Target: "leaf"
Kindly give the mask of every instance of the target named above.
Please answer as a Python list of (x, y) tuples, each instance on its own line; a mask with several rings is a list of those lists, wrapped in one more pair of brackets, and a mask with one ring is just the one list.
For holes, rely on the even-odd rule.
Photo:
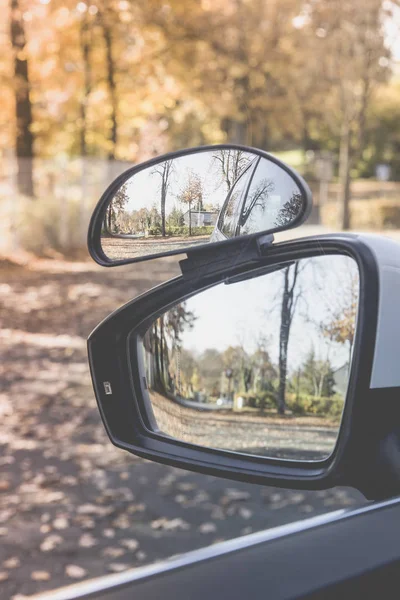
[(122, 546), (123, 546), (129, 550), (134, 551), (139, 547), (139, 542), (135, 539), (124, 539), (120, 542)]
[(63, 542), (63, 538), (59, 535), (56, 534), (52, 534), (45, 538), (43, 542), (40, 545), (40, 549), (44, 552), (49, 552), (53, 550), (59, 545)]
[(50, 580), (51, 577), (49, 572), (45, 571), (33, 571), (31, 574), (31, 579), (35, 581), (46, 581)]
[(182, 519), (178, 518), (173, 519), (161, 518), (156, 520), (151, 523), (152, 528), (156, 530), (173, 531), (182, 530), (186, 530), (190, 529), (190, 525)]
[(60, 530), (68, 528), (69, 524), (69, 522), (67, 518), (65, 517), (58, 517), (53, 521), (52, 525), (54, 529)]
[(126, 552), (127, 551), (119, 547), (105, 547), (107, 548), (103, 549), (101, 553), (103, 557), (117, 558), (125, 554)]
[(198, 529), (200, 533), (204, 534), (208, 534), (216, 532), (217, 528), (215, 524), (211, 522), (208, 522), (201, 524)]
[(106, 528), (108, 529), (104, 529), (102, 533), (104, 537), (109, 538), (114, 538), (115, 536), (115, 530), (110, 528)]
[(65, 571), (66, 575), (71, 578), (76, 579), (80, 579), (86, 576), (87, 572), (84, 568), (80, 567), (81, 566), (71, 564), (66, 566)]
[(10, 569), (16, 568), (20, 566), (21, 562), (19, 558), (17, 557), (11, 557), (3, 562), (3, 566)]
[(221, 504), (227, 505), (233, 502), (239, 502), (247, 500), (250, 498), (250, 493), (248, 492), (232, 488), (225, 489), (225, 494), (221, 500)]
[(98, 542), (91, 533), (84, 533), (80, 538), (78, 544), (80, 547), (89, 548), (93, 547), (93, 546), (97, 545)]
[(108, 569), (111, 571), (116, 572), (121, 572), (126, 570), (130, 568), (130, 566), (129, 564), (119, 563), (112, 563), (108, 565)]

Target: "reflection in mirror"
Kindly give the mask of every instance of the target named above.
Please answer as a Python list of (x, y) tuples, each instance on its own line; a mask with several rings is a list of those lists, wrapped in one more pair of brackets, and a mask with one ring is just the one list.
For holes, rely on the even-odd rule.
[(141, 345), (149, 400), (149, 409), (158, 430), (177, 439), (196, 445), (269, 457), (298, 460), (321, 460), (330, 456), (337, 441), (350, 373), (359, 294), (359, 277), (357, 263), (346, 255), (320, 255), (274, 266), (271, 271), (250, 279), (215, 286), (174, 306), (155, 321), (148, 330)]
[(221, 241), (237, 236), (290, 226), (304, 211), (307, 200), (294, 179), (283, 167), (254, 153), (227, 147), (223, 149), (201, 151), (164, 160), (133, 175), (123, 183), (114, 195), (106, 211), (101, 236), (102, 249), (108, 258), (115, 261), (182, 249), (204, 243)]

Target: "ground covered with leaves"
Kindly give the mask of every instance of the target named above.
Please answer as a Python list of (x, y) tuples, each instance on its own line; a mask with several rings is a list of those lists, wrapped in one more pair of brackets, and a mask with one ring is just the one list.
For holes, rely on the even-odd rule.
[(142, 460), (115, 448), (109, 443), (100, 420), (91, 386), (86, 357), (86, 337), (94, 326), (111, 311), (145, 290), (177, 273), (177, 262), (174, 258), (114, 269), (100, 269), (90, 262), (71, 263), (53, 260), (19, 262), (0, 261), (0, 541), (0, 597), (17, 599), (77, 581), (142, 565), (230, 538), (342, 507), (352, 507), (362, 502), (362, 497), (352, 490), (342, 489), (312, 493), (265, 488), (195, 474)]

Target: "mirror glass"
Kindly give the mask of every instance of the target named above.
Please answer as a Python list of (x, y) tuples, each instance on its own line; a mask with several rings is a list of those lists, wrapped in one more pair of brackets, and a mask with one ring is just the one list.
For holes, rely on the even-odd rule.
[(193, 444), (249, 454), (286, 459), (316, 461), (329, 457), (337, 441), (349, 378), (359, 299), (359, 274), (356, 262), (346, 255), (320, 255), (274, 266), (250, 279), (218, 284), (174, 306), (153, 322), (140, 343), (149, 410), (155, 429), (175, 438)]
[(273, 229), (289, 227), (304, 211), (307, 200), (291, 175), (281, 166), (257, 154), (228, 147), (224, 149), (204, 150), (161, 161), (134, 174), (121, 185), (107, 207), (101, 234), (102, 248), (108, 259), (115, 261), (152, 255), (172, 251), (184, 250), (189, 247), (210, 242), (222, 241), (234, 237)]

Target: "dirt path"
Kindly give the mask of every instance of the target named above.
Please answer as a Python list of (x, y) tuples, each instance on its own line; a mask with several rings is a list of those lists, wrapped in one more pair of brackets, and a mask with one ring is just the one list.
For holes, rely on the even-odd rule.
[(67, 263), (55, 261), (38, 261), (27, 266), (12, 266), (0, 262), (0, 464), (0, 598), (17, 598), (70, 583), (83, 578), (93, 577), (140, 565), (229, 538), (341, 507), (353, 506), (363, 500), (356, 492), (342, 489), (315, 493), (285, 491), (220, 480), (150, 463), (113, 448), (106, 437), (95, 405), (86, 360), (86, 337), (93, 327), (112, 310), (151, 286), (177, 273), (175, 260), (166, 260), (122, 269), (101, 269), (90, 263)]

